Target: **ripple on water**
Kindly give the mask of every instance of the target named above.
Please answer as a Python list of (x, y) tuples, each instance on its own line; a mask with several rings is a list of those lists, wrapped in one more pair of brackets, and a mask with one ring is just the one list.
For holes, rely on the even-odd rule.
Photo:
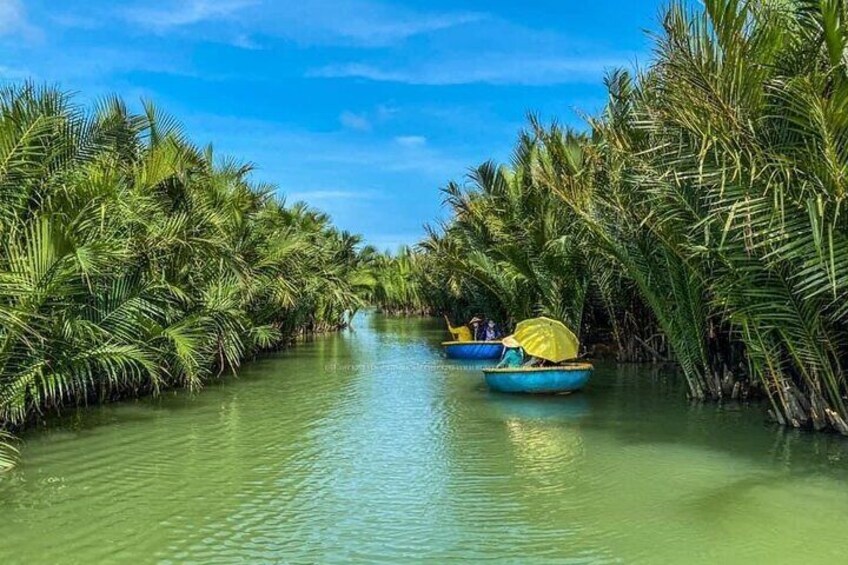
[(388, 320), (368, 315), (358, 320), (356, 332), (316, 340), (248, 366), (241, 377), (210, 386), (201, 395), (170, 394), (158, 399), (91, 409), (27, 437), (22, 468), (1, 480), (0, 563), (182, 562), (431, 562), (462, 561), (592, 563), (785, 562), (803, 554), (805, 563), (840, 562), (848, 496), (844, 478), (848, 451), (838, 438), (784, 435), (763, 424), (759, 409), (687, 405), (675, 376), (642, 368), (600, 366), (586, 394), (557, 398), (526, 398), (492, 394), (484, 388), (479, 365), (448, 362), (438, 357), (439, 327), (415, 320)]

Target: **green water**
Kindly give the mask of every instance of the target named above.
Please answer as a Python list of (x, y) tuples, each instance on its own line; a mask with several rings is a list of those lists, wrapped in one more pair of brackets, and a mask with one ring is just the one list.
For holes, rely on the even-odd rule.
[(848, 442), (840, 438), (785, 432), (767, 424), (759, 407), (688, 405), (676, 375), (641, 367), (598, 366), (589, 388), (582, 394), (561, 398), (508, 397), (488, 393), (476, 368), (439, 359), (440, 326), (432, 322), (387, 319), (369, 315), (358, 318), (356, 331), (325, 338), (249, 365), (240, 377), (209, 387), (199, 395), (173, 393), (161, 398), (80, 411), (27, 436), (21, 469), (0, 479), (0, 563), (312, 563), (377, 561), (387, 563), (468, 561), (594, 563), (845, 563), (845, 536), (848, 526)]

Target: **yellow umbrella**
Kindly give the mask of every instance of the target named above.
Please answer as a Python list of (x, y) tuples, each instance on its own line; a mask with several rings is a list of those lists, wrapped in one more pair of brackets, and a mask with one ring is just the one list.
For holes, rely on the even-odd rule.
[(525, 352), (530, 355), (556, 363), (578, 357), (579, 342), (576, 336), (562, 322), (542, 317), (523, 321), (518, 324), (513, 336), (521, 345)]

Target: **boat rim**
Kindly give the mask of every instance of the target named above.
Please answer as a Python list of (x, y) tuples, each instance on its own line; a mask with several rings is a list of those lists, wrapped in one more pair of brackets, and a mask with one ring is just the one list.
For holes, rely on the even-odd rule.
[(502, 341), (446, 341), (441, 343), (442, 346), (465, 345), (494, 345), (503, 346)]
[(571, 371), (584, 370), (593, 370), (594, 366), (590, 363), (575, 363), (567, 365), (548, 367), (515, 367), (511, 368), (507, 367), (499, 368), (491, 368), (483, 369), (483, 373), (495, 373), (499, 374), (506, 373), (522, 373), (545, 372)]

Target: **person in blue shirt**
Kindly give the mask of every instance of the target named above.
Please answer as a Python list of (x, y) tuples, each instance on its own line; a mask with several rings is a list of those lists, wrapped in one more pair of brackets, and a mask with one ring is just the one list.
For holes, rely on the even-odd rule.
[(500, 362), (497, 366), (497, 368), (514, 368), (521, 367), (525, 358), (523, 349), (520, 345), (511, 335), (502, 340), (505, 349)]
[(488, 320), (487, 324), (483, 330), (483, 341), (495, 341), (501, 338), (501, 333), (493, 320)]

